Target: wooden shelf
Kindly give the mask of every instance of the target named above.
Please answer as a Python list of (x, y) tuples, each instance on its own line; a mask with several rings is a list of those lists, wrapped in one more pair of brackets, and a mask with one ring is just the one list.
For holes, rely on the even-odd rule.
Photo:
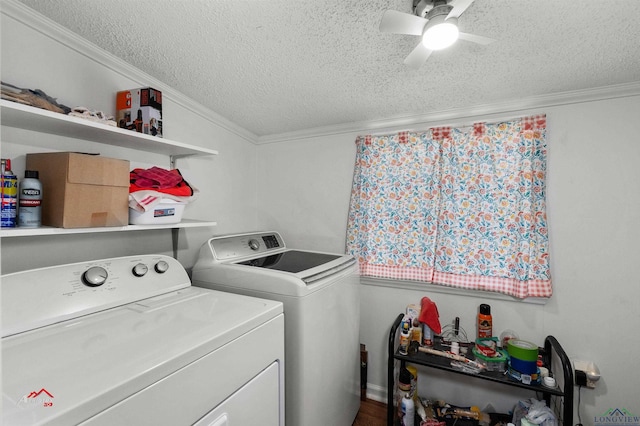
[(156, 153), (176, 157), (181, 157), (197, 155), (217, 155), (218, 151), (140, 133), (80, 118), (20, 104), (2, 99), (0, 103), (1, 125), (6, 126), (66, 137), (87, 140), (109, 145)]
[(91, 233), (116, 232), (135, 231), (141, 231), (161, 229), (178, 229), (185, 228), (208, 227), (217, 226), (217, 222), (185, 219), (179, 223), (171, 224), (147, 225), (130, 225), (114, 227), (71, 228), (44, 227), (32, 228), (5, 228), (0, 231), (0, 237), (4, 238), (13, 237), (46, 236), (65, 235)]

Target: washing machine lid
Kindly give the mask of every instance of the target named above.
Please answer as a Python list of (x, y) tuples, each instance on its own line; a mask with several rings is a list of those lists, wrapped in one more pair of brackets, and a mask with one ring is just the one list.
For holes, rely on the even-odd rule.
[(293, 273), (300, 273), (326, 264), (330, 262), (341, 258), (344, 255), (340, 255), (294, 250), (288, 250), (288, 251), (238, 262), (238, 264), (270, 269)]
[(2, 339), (3, 403), (3, 424), (76, 424), (130, 396), (282, 313), (282, 303), (192, 287), (183, 289), (7, 337)]

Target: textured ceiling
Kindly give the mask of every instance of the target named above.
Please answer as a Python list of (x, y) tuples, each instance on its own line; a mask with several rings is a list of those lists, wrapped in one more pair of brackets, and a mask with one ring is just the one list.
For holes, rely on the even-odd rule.
[(476, 0), (459, 19), (460, 30), (497, 39), (487, 47), (460, 41), (447, 50), (434, 53), (422, 68), (413, 71), (402, 62), (418, 42), (418, 37), (380, 33), (378, 27), (383, 13), (387, 8), (410, 13), (413, 0), (295, 0), (19, 0), (30, 7), (260, 137), (332, 125), (429, 114), (435, 112), (520, 99), (533, 96), (640, 81), (640, 0)]

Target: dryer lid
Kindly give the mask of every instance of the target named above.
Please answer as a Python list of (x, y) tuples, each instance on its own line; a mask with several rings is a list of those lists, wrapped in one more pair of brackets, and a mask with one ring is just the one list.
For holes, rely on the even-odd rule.
[(280, 314), (283, 310), (280, 302), (253, 298), (194, 287), (181, 290), (59, 323), (2, 339), (3, 401), (3, 424), (77, 424), (108, 408), (234, 340)]
[(31, 270), (2, 276), (2, 357), (2, 424), (77, 424), (175, 372), (281, 314), (283, 310), (280, 302), (203, 289), (191, 286), (187, 273), (177, 260), (159, 255), (142, 255), (92, 261)]

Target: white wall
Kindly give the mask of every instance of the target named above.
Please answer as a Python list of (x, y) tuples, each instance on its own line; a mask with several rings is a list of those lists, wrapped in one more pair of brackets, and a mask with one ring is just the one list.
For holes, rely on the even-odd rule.
[[(361, 307), (361, 340), (369, 350), (369, 385), (374, 393), (386, 387), (386, 339), (391, 321), (410, 303), (418, 303), (425, 294), (437, 302), (442, 323), (449, 323), (458, 315), (471, 337), (475, 339), (474, 318), (479, 304), (485, 302), (492, 306), (495, 335), (508, 328), (516, 330), (521, 338), (542, 344), (546, 335), (553, 335), (560, 341), (569, 357), (593, 361), (600, 367), (602, 377), (595, 390), (583, 389), (581, 415), (585, 425), (610, 408), (623, 407), (637, 414), (640, 410), (636, 390), (640, 375), (634, 361), (640, 348), (637, 329), (640, 324), (640, 278), (638, 273), (640, 230), (640, 146), (637, 127), (640, 96), (620, 98), (549, 107), (534, 111), (512, 112), (512, 117), (545, 111), (548, 118), (548, 169), (547, 192), (551, 261), (554, 295), (544, 306), (513, 301), (488, 299), (475, 295), (466, 296), (363, 285)], [(261, 226), (283, 230), (287, 240), (297, 247), (331, 251), (344, 251), (345, 231), (357, 132), (263, 145), (258, 147), (260, 186), (258, 202)], [(501, 402), (499, 397), (469, 390), (478, 383), (465, 381), (460, 394), (443, 386), (447, 378), (427, 370), (418, 384), (425, 395), (482, 404), (490, 401), (497, 409)], [(468, 123), (492, 117), (467, 117)]]
[[(200, 246), (210, 235), (253, 230), (256, 224), (255, 199), (256, 161), (254, 144), (218, 123), (213, 112), (208, 113), (203, 107), (193, 104), (174, 91), (46, 20), (33, 22), (33, 16), (16, 11), (3, 1), (2, 19), (1, 72), (2, 81), (24, 88), (40, 88), (66, 106), (83, 106), (115, 115), (115, 95), (117, 91), (149, 85), (163, 91), (163, 116), (165, 136), (176, 141), (218, 150), (219, 156), (192, 157), (178, 160), (177, 165), (189, 182), (200, 190), (199, 199), (185, 209), (185, 217), (217, 221), (217, 227), (180, 230), (178, 259), (188, 268), (194, 264)], [(172, 247), (170, 230), (138, 232), (124, 232), (75, 236), (2, 238), (2, 273), (77, 261), (142, 253), (156, 253), (171, 254)], [(1, 145), (2, 158), (13, 158), (13, 169), (19, 177), (23, 175), (26, 153), (53, 150), (81, 150), (130, 160), (132, 165), (169, 167), (169, 157), (40, 134), (2, 126)]]
[[(635, 391), (640, 375), (634, 362), (640, 346), (636, 328), (640, 325), (640, 279), (636, 273), (640, 235), (640, 194), (636, 185), (640, 180), (640, 145), (636, 130), (640, 108), (640, 96), (544, 108), (548, 118), (548, 204), (554, 296), (543, 306), (493, 299), (488, 301), (492, 306), (496, 334), (509, 327), (518, 331), (521, 337), (541, 344), (547, 334), (556, 336), (570, 356), (597, 362), (603, 375), (595, 390), (582, 390), (582, 422), (613, 407), (623, 407), (637, 413), (640, 409)], [(270, 228), (282, 231), (290, 246), (336, 252), (343, 250), (354, 157), (356, 132), (255, 146), (239, 135), (169, 96), (163, 98), (167, 138), (219, 150), (219, 157), (180, 159), (179, 168), (194, 177), (191, 182), (201, 190), (201, 198), (188, 209), (189, 216), (219, 221), (218, 227), (182, 231), (179, 258), (187, 268), (193, 265), (198, 248), (210, 235)], [(121, 67), (99, 61), (71, 47), (79, 43), (63, 32), (53, 37), (2, 14), (2, 80), (20, 86), (43, 89), (63, 103), (113, 111), (115, 91), (150, 84), (136, 69), (124, 74)], [(170, 231), (155, 231), (42, 238), (38, 237), (2, 239), (2, 272), (103, 257), (152, 252), (170, 253)], [(373, 392), (386, 388), (386, 364), (385, 341), (391, 321), (410, 303), (416, 303), (426, 294), (437, 302), (443, 324), (458, 316), (471, 335), (477, 306), (486, 298), (371, 286), (362, 286), (362, 340), (370, 351), (369, 383)], [(55, 148), (78, 149), (67, 141), (2, 126), (2, 157), (17, 158), (17, 170), (24, 169), (24, 153), (55, 144)], [(447, 390), (447, 379), (427, 370), (420, 380), (421, 393), (463, 399), (465, 403), (486, 397), (470, 379), (461, 391)], [(167, 159), (126, 150), (87, 145), (109, 156), (124, 156), (136, 162), (163, 162)], [(492, 117), (465, 117), (467, 123)], [(486, 402), (499, 403), (492, 392)], [(528, 111), (516, 111), (511, 116), (522, 116)], [(170, 88), (156, 87), (170, 94)]]
[(344, 241), (346, 230), (348, 205), (352, 182), (355, 153), (354, 139), (350, 134), (331, 138), (321, 138), (258, 146), (258, 174), (259, 196), (257, 206), (260, 228), (279, 230), (288, 246), (304, 249), (337, 252), (344, 252)]

